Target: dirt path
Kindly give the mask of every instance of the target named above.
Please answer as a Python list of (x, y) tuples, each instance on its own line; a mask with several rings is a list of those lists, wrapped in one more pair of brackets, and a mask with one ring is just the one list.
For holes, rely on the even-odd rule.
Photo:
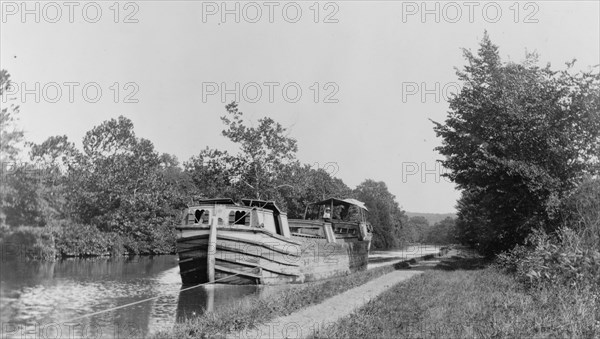
[(349, 315), (354, 311), (397, 283), (404, 281), (416, 275), (423, 273), (422, 271), (412, 271), (401, 270), (392, 272), (368, 282), (365, 284), (330, 298), (317, 305), (313, 305), (284, 317), (280, 317), (273, 320), (257, 329), (249, 329), (232, 334), (227, 337), (240, 339), (251, 338), (303, 338), (312, 334), (317, 330), (335, 322), (339, 319)]

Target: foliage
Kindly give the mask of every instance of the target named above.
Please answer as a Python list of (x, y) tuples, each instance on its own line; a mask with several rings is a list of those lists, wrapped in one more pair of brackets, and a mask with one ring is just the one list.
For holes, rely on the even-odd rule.
[(600, 178), (595, 178), (588, 177), (574, 190), (572, 194), (564, 199), (562, 203), (563, 219), (564, 223), (581, 235), (581, 239), (584, 246), (600, 248)]
[(226, 106), (227, 114), (221, 117), (225, 127), (221, 134), (238, 146), (238, 153), (234, 155), (222, 150), (206, 148), (188, 161), (184, 163), (185, 171), (191, 179), (195, 187), (197, 195), (204, 198), (225, 197), (236, 199), (251, 197), (276, 201), (281, 207), (285, 208), (287, 203), (286, 197), (297, 195), (303, 188), (290, 183), (290, 174), (295, 173), (300, 166), (296, 159), (297, 144), (296, 140), (287, 136), (287, 130), (272, 119), (267, 117), (259, 119), (256, 128), (243, 119), (243, 113), (239, 111), (237, 103), (233, 102)]
[(426, 218), (422, 216), (414, 216), (408, 219), (409, 226), (411, 233), (410, 241), (416, 243), (427, 242), (427, 236), (430, 228), (430, 224)]
[(120, 236), (115, 233), (102, 232), (95, 226), (83, 224), (62, 224), (55, 230), (56, 242), (56, 248), (60, 255), (69, 257), (76, 256), (98, 256), (124, 253), (123, 249), (118, 247), (122, 242), (116, 239)]
[(447, 174), (464, 193), (459, 205), (459, 228), (465, 242), (473, 244), (486, 253), (491, 254), (506, 250), (523, 241), (533, 229), (543, 227), (550, 231), (559, 226), (560, 202), (587, 173), (599, 174), (600, 128), (599, 108), (600, 98), (600, 74), (590, 72), (572, 74), (570, 67), (563, 71), (552, 71), (549, 66), (541, 68), (536, 65), (537, 57), (530, 53), (522, 64), (501, 62), (497, 46), (493, 45), (486, 33), (476, 54), (463, 50), (469, 65), (456, 73), (463, 84), (461, 92), (450, 100), (450, 112), (444, 124), (436, 123), (434, 129), (444, 143), (436, 149), (447, 158), (442, 162), (451, 172)]
[[(17, 193), (10, 173), (20, 167), (17, 162), (20, 149), (19, 145), (23, 140), (23, 131), (17, 128), (16, 124), (19, 107), (12, 104), (0, 109), (0, 191), (0, 205), (2, 208), (0, 211), (0, 225), (4, 225), (7, 223), (6, 218), (11, 218), (11, 216), (7, 216), (5, 208), (11, 208), (14, 212), (17, 208), (19, 198), (15, 196)], [(11, 85), (10, 74), (5, 70), (0, 70), (0, 96), (3, 96), (5, 92)]]
[(236, 174), (237, 165), (236, 158), (231, 156), (225, 151), (210, 149), (207, 147), (200, 152), (197, 156), (194, 156), (184, 163), (185, 170), (190, 178), (198, 193), (198, 195), (204, 198), (225, 197), (235, 197), (237, 194), (235, 184), (233, 180)]
[(297, 162), (286, 168), (285, 172), (286, 184), (292, 187), (292, 189), (283, 191), (283, 205), (287, 210), (289, 218), (303, 218), (306, 206), (310, 203), (326, 199), (330, 197), (351, 197), (352, 191), (341, 179), (333, 177), (323, 169), (316, 169), (312, 168), (308, 165), (301, 165)]
[[(91, 225), (104, 232), (114, 232), (120, 236), (127, 251), (131, 253), (168, 253), (173, 251), (174, 237), (173, 230), (168, 228), (174, 219), (177, 209), (184, 205), (184, 192), (180, 191), (179, 179), (184, 175), (178, 167), (176, 158), (155, 152), (153, 144), (148, 140), (135, 137), (132, 120), (122, 117), (106, 121), (88, 132), (83, 140), (83, 153), (79, 152), (65, 137), (53, 137), (41, 144), (32, 146), (32, 159), (45, 164), (51, 168), (61, 165), (66, 170), (60, 182), (64, 187), (59, 188), (66, 200), (64, 209), (71, 211), (69, 217), (78, 224)], [(91, 247), (91, 253), (98, 253), (103, 246), (102, 242)], [(79, 254), (78, 246), (74, 250)]]
[(39, 174), (34, 166), (30, 164), (20, 164), (15, 166), (11, 169), (11, 173), (6, 175), (3, 179), (3, 186), (5, 186), (2, 193), (4, 221), (9, 225), (22, 225), (41, 226), (45, 225), (43, 206), (39, 198), (38, 188)]
[(368, 220), (373, 226), (373, 233), (372, 246), (376, 249), (386, 249), (395, 248), (406, 244), (401, 242), (407, 238), (404, 236), (407, 226), (407, 218), (404, 212), (399, 207), (394, 195), (389, 192), (385, 183), (367, 179), (353, 191), (357, 199), (364, 202), (369, 209)]
[(579, 246), (582, 237), (569, 228), (561, 228), (556, 232), (556, 236), (550, 236), (542, 230), (536, 230), (528, 238), (527, 246), (518, 246), (509, 252), (498, 256), (498, 263), (509, 271), (514, 273), (524, 282), (531, 286), (549, 287), (555, 285), (561, 285), (580, 290), (593, 286), (600, 288), (598, 280), (600, 273), (600, 253), (599, 249), (586, 248)]
[(183, 165), (185, 169), (194, 184), (199, 196), (206, 198), (225, 197), (236, 199), (251, 197), (273, 200), (281, 207), (287, 210), (289, 218), (302, 218), (307, 204), (333, 196), (349, 196), (352, 192), (340, 179), (331, 177), (327, 172), (321, 169), (316, 170), (307, 165), (302, 165), (296, 160), (297, 144), (296, 140), (287, 136), (287, 130), (270, 118), (260, 118), (256, 127), (243, 119), (243, 113), (239, 110), (236, 102), (226, 105), (227, 114), (221, 118), (225, 125), (222, 134), (238, 146), (239, 153), (234, 155), (222, 150), (206, 148)]
[(166, 154), (159, 155), (150, 141), (135, 137), (132, 121), (123, 117), (105, 122), (89, 131), (83, 139), (83, 152), (79, 151), (65, 136), (50, 137), (41, 144), (31, 144), (31, 163), (16, 169), (9, 179), (13, 189), (7, 195), (11, 202), (6, 208), (8, 219), (12, 225), (26, 224), (41, 225), (58, 223), (57, 247), (62, 255), (97, 255), (114, 252), (121, 253), (124, 249), (131, 254), (146, 253), (170, 253), (174, 251), (174, 231), (171, 226), (178, 211), (185, 203), (188, 191), (192, 185), (186, 174), (180, 169), (176, 158)]
[(439, 222), (435, 224), (427, 230), (427, 234), (424, 242), (430, 244), (454, 244), (456, 241), (456, 220), (450, 217), (446, 217), (446, 218)]
[(236, 180), (242, 183), (239, 189), (249, 196), (261, 199), (261, 194), (266, 198), (273, 200), (278, 193), (277, 189), (280, 185), (285, 183), (285, 179), (281, 175), (288, 164), (294, 163), (297, 150), (297, 144), (296, 140), (285, 135), (286, 129), (272, 119), (267, 117), (258, 120), (258, 127), (247, 126), (242, 118), (243, 113), (238, 110), (237, 103), (233, 102), (226, 106), (228, 114), (221, 118), (227, 128), (221, 133), (239, 146), (240, 153), (232, 159), (236, 166)]
[(600, 179), (587, 179), (565, 203), (567, 216), (562, 227), (552, 234), (548, 234), (543, 230), (535, 230), (528, 238), (526, 246), (518, 246), (510, 251), (499, 256), (498, 263), (503, 267), (514, 273), (522, 280), (531, 285), (545, 287), (557, 285), (561, 285), (580, 290), (589, 287), (594, 287), (600, 291), (600, 282), (598, 278), (600, 274), (600, 220), (598, 216), (600, 209)]
[(47, 227), (33, 227), (21, 226), (3, 231), (0, 237), (0, 245), (2, 252), (3, 260), (8, 259), (15, 259), (15, 258), (31, 260), (54, 260), (57, 254), (54, 244), (55, 240), (54, 235), (51, 229)]
[[(17, 128), (16, 123), (18, 119), (19, 107), (13, 104), (3, 107), (0, 111), (0, 160), (3, 165), (10, 161), (16, 161), (18, 154), (20, 151), (19, 145), (23, 140), (23, 131)], [(10, 75), (6, 70), (0, 70), (0, 96), (4, 95), (5, 91), (9, 89), (11, 84)]]

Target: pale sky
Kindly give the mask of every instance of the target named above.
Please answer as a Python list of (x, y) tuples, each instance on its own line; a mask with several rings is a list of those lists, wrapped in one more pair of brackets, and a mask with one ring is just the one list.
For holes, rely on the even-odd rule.
[[(442, 157), (433, 149), (440, 144), (428, 119), (444, 121), (448, 108), (443, 95), (456, 90), (457, 82), (454, 67), (463, 67), (462, 47), (475, 50), (486, 29), (505, 60), (522, 61), (526, 51), (538, 51), (542, 66), (548, 62), (561, 69), (565, 62), (577, 58), (576, 68), (583, 69), (600, 64), (600, 10), (598, 1), (466, 2), (424, 2), (367, 1), (225, 2), (196, 1), (66, 2), (27, 2), (25, 9), (20, 2), (2, 1), (0, 68), (6, 69), (19, 87), (9, 96), (21, 106), (20, 123), (29, 141), (41, 142), (50, 136), (65, 134), (80, 147), (83, 134), (102, 121), (124, 115), (134, 122), (136, 135), (153, 141), (157, 151), (175, 154), (182, 163), (204, 148), (234, 149), (221, 134), (225, 104), (235, 99), (237, 82), (241, 110), (252, 120), (268, 115), (289, 128), (290, 135), (299, 141), (298, 160), (330, 170), (352, 188), (368, 178), (384, 182), (406, 211), (445, 213), (454, 211), (459, 192), (436, 172), (435, 161)], [(96, 99), (96, 89), (100, 88), (103, 94)]]

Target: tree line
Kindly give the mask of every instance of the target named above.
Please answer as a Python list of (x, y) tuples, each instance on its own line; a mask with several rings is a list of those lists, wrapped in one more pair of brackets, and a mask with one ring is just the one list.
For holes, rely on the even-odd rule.
[[(399, 247), (416, 240), (419, 236), (384, 182), (368, 179), (353, 189), (324, 170), (300, 162), (296, 157), (297, 142), (281, 124), (266, 116), (253, 125), (246, 121), (236, 102), (227, 104), (225, 114), (221, 117), (224, 127), (221, 135), (237, 145), (236, 155), (220, 149), (204, 148), (181, 165), (174, 155), (157, 152), (150, 140), (135, 136), (133, 121), (123, 116), (105, 121), (87, 132), (79, 147), (65, 136), (53, 136), (39, 144), (24, 141), (16, 122), (17, 106), (9, 106), (2, 109), (2, 165), (2, 190), (1, 233), (6, 241), (23, 242), (45, 249), (46, 257), (118, 254), (157, 254), (174, 252), (174, 225), (179, 223), (179, 212), (198, 198), (229, 197), (238, 200), (245, 197), (272, 200), (288, 212), (289, 218), (302, 218), (307, 204), (330, 197), (353, 197), (366, 203), (370, 211), (368, 218), (374, 227), (373, 248), (382, 249)], [(24, 162), (17, 161), (24, 144), (29, 150), (29, 159)], [(1, 71), (2, 90), (6, 90), (10, 80), (9, 73)]]

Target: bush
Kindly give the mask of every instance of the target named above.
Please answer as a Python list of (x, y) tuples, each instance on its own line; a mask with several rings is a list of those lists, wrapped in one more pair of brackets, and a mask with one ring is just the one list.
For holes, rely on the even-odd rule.
[(498, 256), (498, 263), (505, 268), (515, 273), (519, 279), (531, 286), (547, 286), (559, 284), (577, 288), (582, 288), (595, 285), (600, 288), (598, 277), (600, 273), (600, 252), (596, 249), (581, 247), (581, 235), (569, 228), (561, 228), (555, 236), (551, 236), (540, 230), (536, 230), (528, 239), (528, 246), (518, 246), (510, 252)]
[(67, 220), (51, 221), (46, 227), (31, 227), (21, 226), (17, 228), (0, 227), (0, 241), (3, 257), (24, 257), (37, 260), (53, 260), (57, 257), (118, 256), (129, 254), (169, 254), (175, 252), (175, 230), (165, 222), (158, 224), (147, 223), (138, 227), (136, 232), (123, 235), (113, 231), (104, 232), (93, 225), (76, 223)]
[(167, 218), (154, 218), (144, 221), (142, 225), (133, 225), (130, 221), (125, 223), (132, 224), (128, 227), (131, 231), (123, 236), (123, 245), (130, 254), (167, 254), (174, 253), (175, 249), (176, 236), (174, 228), (170, 226), (171, 220)]
[(600, 179), (587, 178), (583, 182), (562, 204), (563, 216), (564, 222), (573, 229), (578, 231), (582, 235), (581, 240), (586, 247), (600, 247)]
[(122, 242), (119, 235), (109, 232), (102, 232), (96, 227), (91, 225), (72, 223), (64, 223), (55, 230), (57, 251), (63, 256), (97, 256), (123, 253)]
[(0, 243), (2, 247), (2, 253), (7, 259), (14, 258), (24, 258), (34, 260), (54, 260), (57, 255), (54, 243), (54, 235), (49, 227), (24, 226), (20, 226), (14, 229), (3, 229), (2, 231)]
[(534, 231), (528, 238), (525, 246), (518, 246), (507, 253), (498, 256), (498, 263), (503, 267), (514, 273), (522, 280), (533, 286), (546, 286), (559, 284), (582, 289), (587, 287), (600, 288), (600, 227), (600, 179), (587, 179), (563, 203), (564, 224), (556, 232), (549, 234), (539, 229)]

